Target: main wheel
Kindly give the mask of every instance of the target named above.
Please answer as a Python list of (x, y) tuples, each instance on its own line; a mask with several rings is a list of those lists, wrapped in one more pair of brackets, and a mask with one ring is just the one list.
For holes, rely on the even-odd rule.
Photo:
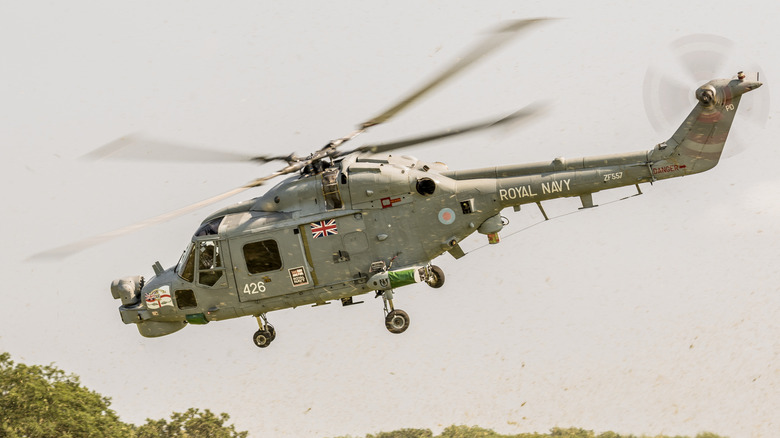
[(267, 347), (271, 342), (273, 340), (270, 332), (266, 330), (259, 330), (253, 335), (253, 340), (256, 346), (263, 348)]
[(385, 320), (386, 328), (392, 333), (398, 334), (402, 333), (409, 327), (410, 321), (408, 314), (402, 310), (397, 309), (388, 313)]
[(445, 276), (443, 270), (439, 267), (431, 264), (432, 277), (426, 281), (429, 286), (433, 288), (438, 288), (442, 287), (445, 281)]
[(272, 342), (276, 337), (276, 331), (272, 324), (266, 324), (267, 330), (270, 334), (270, 341), (268, 342)]

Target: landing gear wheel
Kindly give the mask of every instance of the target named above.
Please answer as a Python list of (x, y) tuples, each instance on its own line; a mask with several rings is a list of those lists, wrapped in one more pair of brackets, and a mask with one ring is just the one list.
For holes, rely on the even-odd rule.
[(261, 330), (256, 331), (253, 336), (253, 340), (256, 346), (263, 348), (267, 347), (271, 343), (272, 339), (272, 334), (267, 330)]
[(409, 327), (410, 321), (408, 314), (402, 310), (395, 309), (388, 313), (385, 319), (386, 327), (391, 333), (398, 334), (402, 333)]
[(276, 337), (276, 332), (274, 327), (270, 324), (266, 324), (267, 331), (269, 332), (270, 336), (270, 341), (268, 342), (272, 342)]
[(443, 270), (439, 267), (431, 264), (431, 278), (425, 281), (430, 287), (434, 288), (438, 288), (442, 287), (445, 281), (445, 276)]

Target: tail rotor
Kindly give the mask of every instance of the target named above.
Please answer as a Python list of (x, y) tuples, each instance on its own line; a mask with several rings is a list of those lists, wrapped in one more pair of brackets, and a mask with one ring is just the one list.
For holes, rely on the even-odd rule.
[[(715, 78), (730, 78), (735, 76), (740, 69), (751, 75), (749, 79), (763, 82), (767, 88), (767, 79), (762, 69), (748, 58), (737, 44), (727, 38), (711, 34), (694, 34), (685, 36), (671, 42), (655, 56), (645, 74), (643, 89), (644, 104), (647, 117), (656, 132), (663, 137), (671, 135), (696, 104), (695, 90), (708, 81)], [(765, 91), (741, 101), (740, 112), (736, 123), (744, 125), (739, 129), (735, 130), (730, 137), (723, 157), (731, 157), (747, 149), (759, 130), (764, 127), (769, 116), (770, 107), (769, 92)]]

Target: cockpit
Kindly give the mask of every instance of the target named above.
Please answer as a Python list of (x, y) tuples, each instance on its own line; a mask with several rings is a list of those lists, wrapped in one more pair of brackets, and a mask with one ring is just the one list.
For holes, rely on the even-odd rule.
[(195, 233), (192, 241), (185, 250), (175, 269), (176, 274), (182, 279), (190, 283), (194, 282), (207, 287), (226, 287), (225, 272), (220, 241), (209, 236), (216, 236), (223, 217), (219, 217), (201, 225)]

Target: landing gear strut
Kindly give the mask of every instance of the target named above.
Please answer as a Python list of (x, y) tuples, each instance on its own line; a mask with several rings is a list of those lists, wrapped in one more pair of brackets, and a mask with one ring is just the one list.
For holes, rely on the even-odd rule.
[(274, 327), (270, 324), (268, 322), (264, 313), (256, 317), (260, 329), (254, 333), (253, 338), (255, 345), (261, 348), (265, 348), (274, 340), (276, 336), (276, 332)]
[(402, 310), (393, 308), (393, 294), (392, 290), (386, 290), (381, 293), (384, 303), (385, 323), (386, 327), (391, 333), (398, 334), (403, 333), (409, 327), (410, 319), (407, 313)]

